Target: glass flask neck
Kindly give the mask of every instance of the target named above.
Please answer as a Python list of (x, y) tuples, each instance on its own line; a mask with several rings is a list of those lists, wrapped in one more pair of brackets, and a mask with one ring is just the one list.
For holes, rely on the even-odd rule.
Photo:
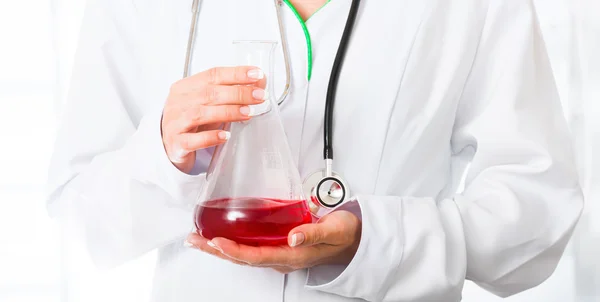
[(265, 87), (266, 94), (269, 98), (262, 104), (251, 106), (255, 116), (264, 114), (270, 111), (276, 105), (276, 101), (274, 98), (274, 65), (273, 54), (278, 42), (274, 41), (265, 41), (245, 40), (241, 41), (233, 41), (237, 66), (253, 66), (261, 69), (264, 73)]

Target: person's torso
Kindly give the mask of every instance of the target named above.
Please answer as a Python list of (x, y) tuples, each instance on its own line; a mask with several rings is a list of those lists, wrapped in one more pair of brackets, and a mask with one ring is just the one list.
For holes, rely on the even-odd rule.
[[(454, 164), (451, 136), (463, 87), (470, 71), (486, 15), (487, 1), (399, 0), (363, 0), (341, 73), (335, 104), (333, 129), (334, 169), (345, 178), (354, 194), (390, 195), (441, 198), (453, 193), (457, 186), (455, 174), (462, 170)], [(296, 159), (302, 178), (323, 167), (323, 117), (329, 77), (349, 9), (351, 0), (332, 0), (308, 20), (307, 27), (311, 37), (313, 56), (311, 81), (307, 80), (308, 69), (306, 39), (300, 23), (290, 9), (284, 5), (281, 9), (291, 58), (292, 78), (290, 94), (280, 109), (292, 152)], [(162, 249), (155, 285), (155, 301), (262, 301), (349, 301), (339, 297), (303, 290), (306, 272), (297, 272), (287, 276), (268, 270), (238, 267), (197, 251), (185, 249), (178, 243)], [(139, 119), (148, 111), (164, 104), (170, 85), (182, 77), (192, 13), (191, 1), (168, 1), (156, 0), (137, 7), (136, 26), (142, 28), (136, 45), (144, 90), (136, 93), (134, 111)], [(194, 74), (212, 67), (234, 64), (232, 40), (280, 40), (274, 0), (203, 0), (201, 5), (190, 73)], [(285, 79), (282, 49), (280, 43), (275, 54), (275, 69), (276, 95), (282, 92)]]

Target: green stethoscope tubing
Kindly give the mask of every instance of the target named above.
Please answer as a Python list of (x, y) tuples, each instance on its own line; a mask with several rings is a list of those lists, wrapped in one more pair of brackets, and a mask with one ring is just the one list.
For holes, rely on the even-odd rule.
[[(313, 60), (313, 53), (311, 36), (306, 23), (301, 16), (297, 10), (289, 0), (283, 0), (286, 5), (290, 8), (300, 23), (302, 27), (305, 36), (307, 49), (307, 54), (308, 58), (307, 59), (308, 65), (307, 78), (309, 82), (312, 76)], [(328, 0), (322, 7), (317, 10), (317, 12), (327, 5), (331, 0)]]

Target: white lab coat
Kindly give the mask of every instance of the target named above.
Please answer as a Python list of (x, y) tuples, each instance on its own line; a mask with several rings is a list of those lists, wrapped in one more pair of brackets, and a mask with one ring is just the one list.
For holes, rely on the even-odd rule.
[[(78, 221), (94, 261), (103, 267), (116, 265), (155, 249), (159, 250), (153, 296), (155, 301), (259, 301), (264, 302), (287, 301), (459, 301), (465, 278), (498, 295), (507, 296), (537, 285), (552, 274), (582, 210), (582, 197), (572, 158), (570, 143), (547, 56), (531, 1), (517, 0), (414, 1), (404, 0), (363, 1), (340, 80), (334, 122), (335, 169), (345, 177), (358, 201), (346, 207), (358, 210), (363, 223), (360, 247), (349, 266), (321, 266), (284, 275), (269, 269), (240, 267), (181, 245), (192, 227), (194, 197), (203, 186), (204, 174), (185, 175), (172, 166), (163, 150), (160, 131), (161, 110), (171, 85), (182, 76), (191, 12), (191, 0), (89, 0), (68, 100), (50, 170), (51, 193), (49, 205), (52, 212)], [(302, 28), (290, 9), (283, 7), (283, 16), (291, 53), (292, 93), (281, 109), (289, 141), (302, 177), (323, 167), (322, 148), (323, 109), (329, 75), (351, 0), (333, 0), (307, 21), (315, 53), (312, 80), (307, 82), (307, 49)], [(204, 0), (201, 7), (192, 65), (192, 74), (215, 66), (232, 65), (231, 41), (236, 39), (279, 40), (273, 0)], [(277, 91), (283, 86), (283, 60), (280, 48), (276, 55)], [(197, 152), (197, 169), (202, 173), (211, 157), (208, 152)], [(464, 193), (456, 193), (463, 171), (470, 161)]]

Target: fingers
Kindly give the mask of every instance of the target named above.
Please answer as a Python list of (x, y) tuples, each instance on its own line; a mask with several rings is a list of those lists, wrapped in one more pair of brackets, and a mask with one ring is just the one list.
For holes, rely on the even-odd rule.
[(191, 132), (197, 132), (213, 130), (222, 130), (224, 126), (224, 124), (222, 123), (215, 123), (213, 124), (208, 124), (200, 126), (199, 126), (195, 129), (192, 130), (196, 130)]
[(245, 262), (250, 264), (256, 266), (266, 265), (262, 259), (263, 258), (260, 247), (253, 247), (239, 244), (231, 240), (223, 238), (214, 238), (211, 242), (224, 254), (238, 261)]
[(172, 155), (171, 161), (176, 162), (193, 152), (200, 149), (209, 148), (224, 143), (229, 139), (231, 135), (229, 132), (221, 130), (213, 130), (209, 131), (205, 131), (196, 133), (184, 133), (177, 136), (175, 140), (171, 145), (173, 149), (168, 152)]
[(184, 102), (190, 105), (190, 109), (195, 105), (255, 105), (263, 103), (269, 96), (267, 91), (260, 87), (252, 86), (237, 86), (215, 85), (199, 85), (196, 87), (181, 87), (178, 83), (175, 89), (184, 90), (178, 94), (179, 102)]
[(247, 85), (254, 84), (265, 78), (264, 72), (258, 68), (251, 66), (238, 66), (236, 67), (218, 67), (210, 69), (204, 72), (199, 73), (189, 78), (192, 81), (198, 81), (215, 85)]
[(218, 105), (254, 105), (263, 103), (268, 98), (268, 94), (264, 89), (252, 86), (232, 86), (210, 85), (205, 87), (203, 94), (203, 104)]
[(255, 113), (254, 108), (249, 106), (227, 105), (220, 106), (206, 106), (202, 111), (198, 112), (192, 113), (193, 115), (191, 119), (192, 125), (203, 125), (217, 123), (225, 123), (242, 121), (246, 121), (250, 119)]
[(183, 132), (187, 132), (192, 130), (199, 126), (212, 124), (245, 121), (249, 120), (254, 114), (254, 108), (249, 106), (227, 105), (223, 105), (221, 106), (201, 106), (196, 110), (190, 110), (185, 113), (183, 118), (180, 119), (177, 126)]
[(284, 266), (291, 267), (296, 261), (298, 257), (297, 253), (286, 246), (280, 247), (274, 247), (270, 246), (262, 247), (258, 247), (243, 245), (224, 238), (214, 238), (212, 241), (224, 254), (238, 261), (244, 262), (257, 267), (263, 267)]
[(202, 237), (195, 233), (191, 233), (188, 237), (186, 241), (192, 247), (222, 259), (232, 262), (236, 264), (245, 266), (249, 264), (242, 262), (230, 258), (226, 256), (217, 248), (213, 245), (211, 245), (211, 242), (205, 238)]
[[(223, 253), (220, 247), (203, 237), (195, 233), (191, 233), (186, 240), (186, 245), (192, 248), (197, 249), (212, 255), (219, 258), (226, 260), (238, 265), (247, 266), (251, 264), (244, 261), (240, 261), (232, 258)], [(252, 265), (258, 267), (267, 267), (275, 270), (283, 274), (287, 274), (292, 272), (296, 270), (295, 268), (282, 265), (262, 265), (264, 266)], [(221, 239), (215, 239), (218, 241)]]
[(328, 233), (330, 231), (327, 227), (320, 223), (316, 224), (309, 224), (300, 226), (291, 231), (288, 237), (288, 243), (290, 247), (309, 246), (320, 244), (325, 242), (330, 236)]
[(351, 244), (356, 238), (357, 229), (360, 227), (360, 222), (354, 214), (346, 211), (335, 211), (323, 217), (318, 223), (301, 225), (290, 231), (288, 238), (288, 243), (291, 247), (310, 246), (321, 244), (336, 245), (344, 245)]
[[(265, 75), (260, 69), (250, 66), (241, 66), (239, 67), (224, 67), (214, 68), (179, 81), (171, 85), (169, 95), (163, 110), (161, 125), (161, 133), (164, 147), (170, 160), (180, 170), (187, 173), (193, 168), (195, 158), (192, 153), (199, 149), (210, 147), (223, 143), (228, 139), (227, 132), (204, 131), (200, 129), (217, 130), (213, 126), (231, 122), (248, 121), (253, 114), (251, 105), (263, 103), (268, 96), (264, 89), (266, 85)], [(197, 134), (200, 130), (205, 133)]]
[(223, 238), (215, 238), (210, 241), (221, 250), (223, 254), (233, 259), (255, 267), (266, 267), (273, 268), (283, 273), (313, 266), (323, 262), (324, 259), (328, 259), (332, 257), (336, 254), (337, 247), (329, 245), (323, 245), (293, 248), (286, 246), (271, 246), (255, 247), (238, 244), (233, 241)]

